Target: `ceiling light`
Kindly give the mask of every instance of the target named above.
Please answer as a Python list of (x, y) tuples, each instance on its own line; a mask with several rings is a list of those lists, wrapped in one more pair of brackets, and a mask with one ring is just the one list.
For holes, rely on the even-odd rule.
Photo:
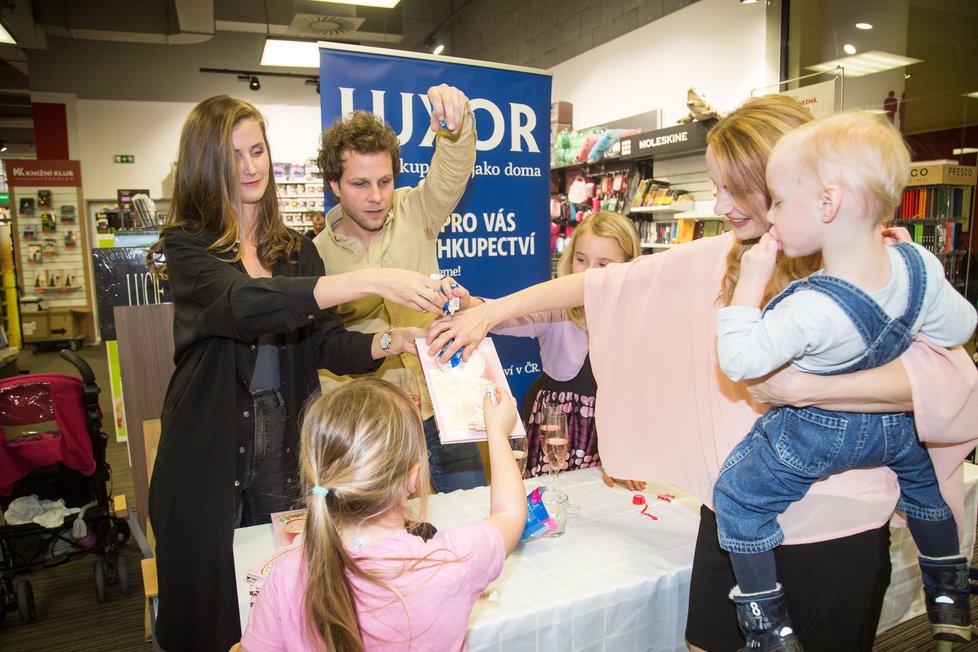
[(340, 4), (349, 4), (372, 7), (389, 9), (393, 8), (398, 4), (400, 0), (314, 0), (314, 1), (335, 3)]
[(760, 0), (740, 0), (740, 3), (743, 4), (754, 4), (758, 2)]
[(301, 41), (266, 38), (260, 64), (264, 66), (295, 67), (320, 68), (320, 56), (318, 44), (313, 41)]
[(856, 49), (854, 45), (848, 43), (843, 45), (843, 50), (846, 54), (852, 55), (856, 54)]
[(911, 65), (922, 62), (921, 60), (875, 50), (861, 53), (855, 55), (832, 60), (806, 67), (806, 69), (818, 72), (827, 72), (840, 67), (844, 68), (846, 78), (857, 77)]
[(962, 148), (955, 148), (952, 150), (952, 154), (958, 156), (968, 154), (978, 153), (978, 148), (974, 147), (964, 147)]
[(0, 140), (0, 152), (5, 152), (9, 149), (7, 145), (4, 141)]
[(13, 45), (17, 45), (17, 42), (2, 23), (0, 23), (0, 43)]
[(965, 97), (973, 98), (974, 99), (978, 99), (978, 91), (977, 91), (965, 94)]
[(444, 52), (445, 47), (444, 43), (438, 41), (433, 37), (428, 37), (424, 42), (425, 47), (435, 56), (439, 55)]
[(261, 86), (260, 82), (257, 76), (252, 76), (249, 82), (249, 86), (250, 90), (255, 91), (260, 90)]
[(865, 22), (860, 22), (855, 24), (855, 28), (862, 30), (869, 30), (873, 29), (873, 25), (869, 23)]

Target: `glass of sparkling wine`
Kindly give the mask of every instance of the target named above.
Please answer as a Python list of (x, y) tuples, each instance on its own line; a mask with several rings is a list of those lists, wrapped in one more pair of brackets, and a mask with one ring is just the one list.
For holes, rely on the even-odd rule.
[(541, 426), (541, 440), (545, 457), (549, 467), (550, 491), (558, 493), (558, 475), (564, 464), (568, 451), (567, 418), (563, 412), (550, 412)]
[(513, 454), (520, 471), (521, 476), (524, 478), (527, 464), (527, 438), (522, 436), (521, 437), (517, 437), (509, 439)]

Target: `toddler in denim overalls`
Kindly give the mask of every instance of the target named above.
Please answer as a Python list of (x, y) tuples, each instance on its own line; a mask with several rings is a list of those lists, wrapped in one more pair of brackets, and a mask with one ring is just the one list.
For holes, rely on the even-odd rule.
[[(760, 378), (788, 363), (814, 374), (840, 374), (881, 366), (903, 354), (917, 332), (939, 346), (956, 346), (966, 341), (976, 324), (975, 310), (944, 278), (943, 266), (933, 254), (913, 243), (885, 246), (879, 228), (898, 206), (909, 169), (909, 156), (897, 131), (874, 115), (840, 114), (805, 125), (784, 137), (772, 151), (766, 174), (773, 204), (767, 218), (774, 226), (741, 259), (741, 274), (730, 305), (718, 311), (718, 354), (722, 370), (733, 380)], [(713, 492), (721, 547), (729, 552), (738, 584), (731, 592), (749, 650), (801, 650), (801, 644), (791, 628), (781, 586), (777, 582), (773, 549), (784, 541), (776, 516), (803, 497), (813, 483), (844, 470), (887, 466), (897, 473), (901, 494), (897, 508), (905, 514), (919, 551), (928, 613), (935, 638), (958, 641), (971, 639), (967, 558), (961, 557), (955, 520), (941, 494), (929, 455), (917, 439), (912, 414), (845, 412), (787, 406), (772, 408), (759, 418), (746, 438), (733, 449), (722, 467)], [(822, 251), (824, 267), (819, 273), (793, 283), (759, 310), (779, 251), (794, 258)]]

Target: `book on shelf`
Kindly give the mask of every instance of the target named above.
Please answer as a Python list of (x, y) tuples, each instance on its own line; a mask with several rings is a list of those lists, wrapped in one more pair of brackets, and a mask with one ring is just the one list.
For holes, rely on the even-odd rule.
[[(416, 342), (422, 369), (429, 391), (440, 438), (442, 444), (483, 441), (487, 439), (483, 407), (483, 399), (489, 389), (501, 388), (510, 393), (508, 382), (491, 338), (482, 340), (466, 362), (453, 360), (443, 363), (427, 354), (428, 346), (423, 338), (418, 338)], [(517, 419), (510, 437), (525, 437), (526, 433), (521, 420)]]
[(677, 226), (675, 236), (675, 242), (678, 243), (690, 242), (694, 239), (695, 225), (696, 220), (690, 219), (680, 219), (676, 221)]
[(898, 218), (903, 220), (924, 219), (962, 219), (964, 210), (966, 188), (959, 186), (925, 186), (921, 187), (909, 187), (904, 189), (902, 201), (897, 213)]

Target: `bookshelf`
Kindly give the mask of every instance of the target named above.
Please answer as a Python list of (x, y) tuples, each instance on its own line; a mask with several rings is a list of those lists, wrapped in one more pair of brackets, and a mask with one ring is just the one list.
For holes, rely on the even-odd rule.
[(636, 220), (642, 248), (651, 252), (664, 250), (676, 245), (705, 237), (711, 237), (724, 233), (727, 227), (726, 219), (711, 215), (700, 214), (695, 210), (686, 212), (655, 212), (656, 218)]
[(312, 227), (311, 221), (306, 217), (310, 211), (324, 211), (324, 184), (322, 179), (314, 179), (310, 178), (276, 182), (279, 189), (279, 202), (281, 214), (286, 225), (301, 232)]
[(911, 167), (910, 183), (904, 190), (903, 199), (895, 214), (892, 225), (906, 227), (915, 242), (926, 248), (937, 256), (944, 264), (946, 277), (964, 296), (969, 296), (969, 279), (970, 248), (969, 243), (973, 215), (976, 178), (976, 168), (972, 166), (961, 166), (951, 162), (931, 162), (927, 163), (914, 163)]

